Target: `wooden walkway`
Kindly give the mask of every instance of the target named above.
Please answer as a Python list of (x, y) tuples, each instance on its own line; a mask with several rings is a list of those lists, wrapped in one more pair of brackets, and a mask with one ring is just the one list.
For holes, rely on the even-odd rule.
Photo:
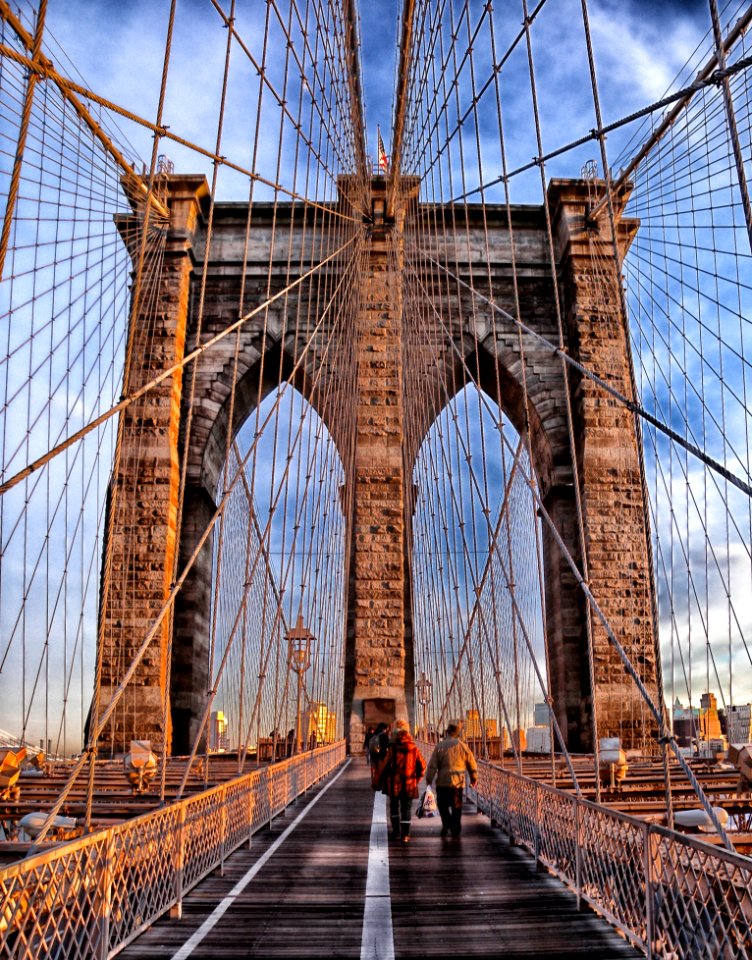
[[(274, 822), (273, 828), (255, 836), (251, 850), (240, 850), (227, 861), (224, 877), (210, 876), (184, 899), (182, 920), (162, 919), (119, 955), (127, 960), (180, 957), (195, 960), (229, 960), (243, 957), (276, 958), (361, 957), (374, 799), (365, 762), (356, 758), (327, 790), (327, 781), (288, 809), (286, 816)], [(388, 867), (393, 935), (393, 954), (377, 920), (377, 940), (364, 955), (370, 958), (478, 957), (549, 958), (556, 960), (634, 958), (642, 956), (588, 909), (578, 914), (574, 897), (554, 878), (536, 871), (530, 857), (517, 849), (473, 807), (466, 807), (462, 838), (453, 842), (439, 838), (440, 820), (414, 820), (410, 845), (388, 843)], [(230, 892), (318, 794), (320, 798), (238, 894)], [(228, 894), (232, 898), (216, 924), (189, 950), (185, 945)], [(377, 899), (388, 918), (389, 900)]]

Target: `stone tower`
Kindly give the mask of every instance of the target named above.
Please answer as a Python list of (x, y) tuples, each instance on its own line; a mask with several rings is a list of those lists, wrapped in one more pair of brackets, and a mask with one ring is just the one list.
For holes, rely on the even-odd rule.
[[(462, 302), (473, 295), (457, 286), (456, 315), (473, 316), (473, 338), (457, 333), (456, 346), (492, 397), (501, 383), (504, 410), (520, 433), (527, 433), (540, 497), (573, 557), (582, 562), (574, 483), (578, 481), (590, 588), (656, 699), (658, 667), (653, 629), (653, 586), (638, 437), (632, 414), (585, 376), (570, 371), (568, 399), (561, 358), (541, 340), (489, 316), (489, 309)], [(347, 521), (351, 549), (347, 620), (345, 698), (346, 734), (359, 747), (365, 724), (413, 713), (412, 603), (408, 554), (413, 500), (412, 461), (418, 450), (405, 450), (401, 323), (400, 224), (386, 221), (385, 182), (376, 176), (371, 182), (372, 220), (357, 331), (357, 422)], [(178, 446), (186, 405), (181, 375), (175, 374), (124, 416), (121, 473), (114, 479), (115, 502), (130, 498), (129, 514), (112, 513), (107, 545), (114, 558), (102, 595), (103, 656), (102, 701), (105, 705), (171, 590), (173, 570), (193, 554), (216, 505), (213, 494), (228, 431), (234, 434), (249, 412), (242, 399), (252, 395), (262, 349), (285, 351), (284, 343), (264, 341), (251, 323), (242, 333), (239, 399), (228, 422), (230, 338), (196, 370), (194, 411), (179, 543), (175, 518)], [(552, 181), (548, 193), (566, 352), (630, 399), (633, 391), (628, 340), (622, 317), (619, 263), (638, 227), (617, 203), (615, 245), (607, 221), (588, 222), (593, 181)], [(591, 717), (596, 708), (600, 735), (621, 733), (625, 746), (641, 745), (650, 732), (646, 714), (602, 628), (594, 622), (589, 655), (585, 599), (553, 536), (544, 525), (545, 599), (553, 707), (571, 749), (592, 748)], [(459, 277), (484, 293), (482, 277), (492, 277), (494, 301), (513, 313), (511, 242), (515, 244), (521, 314), (526, 325), (555, 345), (559, 340), (544, 207), (512, 207), (513, 233), (509, 232), (506, 207), (486, 207), (457, 206), (445, 217), (457, 234), (441, 241)], [(206, 541), (155, 644), (139, 665), (122, 711), (142, 737), (161, 737), (157, 706), (169, 701), (175, 752), (185, 751), (205, 702), (212, 572), (211, 543)], [(130, 390), (178, 362), (194, 331), (194, 293), (201, 281), (207, 190), (202, 177), (172, 176), (169, 183), (170, 220), (154, 330), (146, 331), (136, 312), (131, 318), (133, 341), (148, 334), (159, 344), (145, 363), (132, 366)], [(244, 204), (219, 203), (213, 209), (213, 251), (205, 281), (206, 337), (234, 320), (247, 218)], [(268, 264), (295, 262), (294, 257), (270, 257), (271, 213), (257, 203), (251, 229), (249, 274), (275, 289)], [(275, 204), (274, 216), (289, 244), (303, 243), (305, 210)], [(127, 747), (126, 722), (106, 734), (115, 750)], [(567, 398), (571, 407), (575, 463), (567, 420)], [(484, 258), (481, 231), (488, 237), (490, 264)], [(172, 644), (169, 691), (164, 678)]]

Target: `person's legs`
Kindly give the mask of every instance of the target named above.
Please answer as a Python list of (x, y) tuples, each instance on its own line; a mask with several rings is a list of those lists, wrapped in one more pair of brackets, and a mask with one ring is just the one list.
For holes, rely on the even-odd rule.
[(458, 837), (461, 832), (461, 820), (462, 814), (463, 792), (463, 788), (452, 788), (451, 816), (450, 829), (453, 837)]
[(450, 832), (452, 825), (452, 809), (454, 789), (451, 787), (443, 787), (437, 786), (436, 791), (437, 804), (442, 823), (442, 836), (446, 836)]
[(409, 837), (412, 812), (412, 798), (404, 793), (400, 798), (400, 820), (401, 834), (403, 842), (407, 842)]
[(399, 839), (401, 834), (400, 831), (400, 813), (399, 806), (400, 798), (397, 796), (390, 796), (390, 817), (392, 828), (392, 839)]

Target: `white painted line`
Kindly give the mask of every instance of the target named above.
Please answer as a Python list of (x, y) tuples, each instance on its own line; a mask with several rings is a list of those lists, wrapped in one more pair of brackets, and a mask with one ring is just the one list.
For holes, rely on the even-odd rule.
[(340, 770), (319, 792), (238, 882), (182, 947), (172, 956), (171, 960), (185, 960), (205, 938), (249, 883), (326, 792), (340, 777), (351, 761), (348, 759)]
[(368, 867), (360, 960), (395, 960), (390, 891), (386, 807), (386, 796), (376, 792), (374, 799), (374, 806), (370, 837)]

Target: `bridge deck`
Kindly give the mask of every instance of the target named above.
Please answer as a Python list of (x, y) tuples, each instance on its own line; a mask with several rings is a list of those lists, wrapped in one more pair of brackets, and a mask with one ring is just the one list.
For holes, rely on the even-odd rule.
[[(295, 804), (268, 830), (254, 837), (252, 849), (239, 851), (227, 861), (224, 877), (210, 876), (184, 899), (182, 920), (164, 918), (119, 955), (128, 960), (139, 958), (191, 957), (195, 960), (240, 957), (474, 957), (507, 956), (518, 958), (625, 958), (642, 956), (588, 909), (578, 914), (574, 897), (553, 878), (537, 872), (529, 856), (509, 846), (508, 840), (472, 807), (467, 808), (460, 841), (440, 840), (438, 819), (414, 820), (410, 845), (387, 844), (393, 952), (390, 948), (387, 899), (365, 895), (371, 846), (371, 880), (378, 851), (371, 839), (375, 806), (365, 763), (355, 759), (328, 788), (328, 781)], [(220, 903), (226, 910), (204, 937), (199, 929)], [(271, 849), (315, 796), (319, 798), (280, 845)], [(234, 897), (232, 890), (261, 859), (259, 870)]]

